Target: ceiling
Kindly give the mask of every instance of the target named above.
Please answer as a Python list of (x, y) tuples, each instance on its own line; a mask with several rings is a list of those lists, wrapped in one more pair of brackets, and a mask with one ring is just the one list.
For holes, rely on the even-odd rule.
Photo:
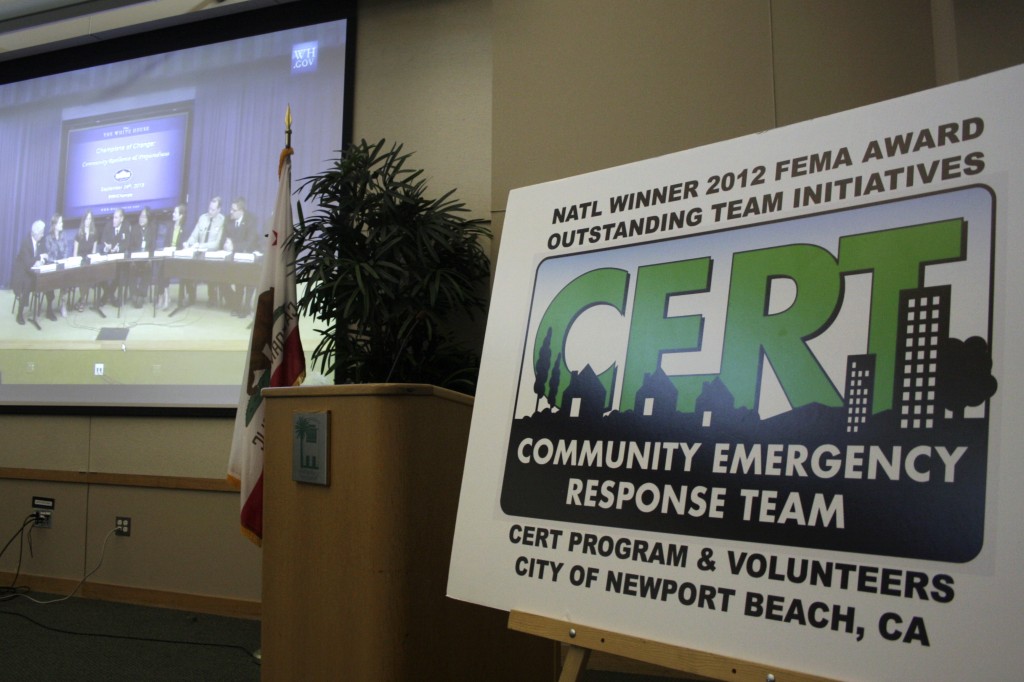
[(196, 20), (200, 12), (221, 13), (274, 4), (281, 4), (292, 0), (0, 0), (0, 61), (44, 52), (138, 31), (143, 26), (148, 28)]
[(0, 5), (0, 32), (41, 24), (104, 10), (142, 2), (145, 0), (1, 0)]

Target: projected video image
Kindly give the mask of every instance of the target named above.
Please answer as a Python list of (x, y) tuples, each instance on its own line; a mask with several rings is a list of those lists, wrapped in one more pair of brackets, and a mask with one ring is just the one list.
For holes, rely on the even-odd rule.
[(289, 106), (292, 118), (293, 188), (320, 170), (345, 142), (347, 21), (341, 18), (0, 85), (0, 270), (0, 409), (5, 405), (129, 405), (231, 407), (237, 403), (266, 241), (273, 226), (279, 155), (286, 142), (285, 117)]
[(60, 174), (64, 196), (58, 202), (64, 215), (84, 215), (88, 211), (104, 213), (115, 203), (127, 210), (138, 211), (145, 207), (155, 210), (170, 210), (185, 197), (191, 113), (191, 102), (174, 106), (167, 114), (134, 112), (102, 119), (89, 119), (65, 122), (62, 140), (66, 149)]

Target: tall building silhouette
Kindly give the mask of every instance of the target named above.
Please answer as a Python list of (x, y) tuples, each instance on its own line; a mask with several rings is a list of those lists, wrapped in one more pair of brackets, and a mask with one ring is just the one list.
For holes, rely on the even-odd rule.
[(850, 355), (847, 360), (845, 399), (846, 411), (846, 427), (847, 433), (857, 433), (869, 420), (874, 390), (876, 358), (874, 354)]
[(949, 336), (951, 285), (902, 290), (900, 294), (893, 406), (898, 416), (898, 428), (912, 430), (933, 428), (938, 417), (936, 413), (936, 382), (939, 344)]

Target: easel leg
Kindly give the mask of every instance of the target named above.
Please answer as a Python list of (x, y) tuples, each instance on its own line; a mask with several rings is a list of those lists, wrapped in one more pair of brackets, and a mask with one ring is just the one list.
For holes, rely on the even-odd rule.
[(568, 647), (567, 653), (558, 682), (579, 682), (582, 678), (583, 672), (586, 668), (590, 653), (590, 649), (572, 645)]

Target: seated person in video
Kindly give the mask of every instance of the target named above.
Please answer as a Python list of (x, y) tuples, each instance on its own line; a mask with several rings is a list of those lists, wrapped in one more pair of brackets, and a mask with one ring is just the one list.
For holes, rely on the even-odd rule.
[[(151, 219), (151, 213), (149, 207), (144, 207), (140, 212), (137, 218), (136, 225), (129, 230), (128, 245), (128, 253), (147, 252), (151, 255), (156, 245), (157, 225), (155, 221)], [(133, 306), (140, 309), (145, 301), (152, 278), (153, 270), (149, 262), (132, 263), (130, 268), (131, 292)]]
[[(67, 257), (68, 253), (67, 243), (63, 234), (63, 216), (55, 213), (51, 218), (50, 225), (44, 240), (46, 254), (49, 262), (57, 262)], [(55, 291), (46, 291), (47, 308), (46, 315), (49, 320), (56, 320), (54, 305)], [(67, 316), (65, 297), (65, 292), (61, 290), (59, 302), (62, 318)]]
[[(99, 249), (101, 253), (108, 255), (128, 252), (128, 235), (124, 220), (124, 210), (118, 207), (112, 215), (110, 228), (102, 235)], [(126, 268), (118, 266), (116, 276), (103, 286), (103, 303), (109, 303), (115, 306), (121, 306), (121, 290), (126, 282)]]
[[(200, 216), (192, 233), (184, 244), (184, 248), (194, 248), (201, 251), (213, 251), (220, 250), (223, 240), (225, 216), (221, 213), (221, 199), (218, 195), (211, 199), (208, 210)], [(186, 300), (182, 305), (189, 305), (195, 302), (196, 296), (196, 282), (187, 282), (186, 287)], [(217, 290), (215, 286), (208, 285), (209, 306), (215, 305), (217, 300)]]
[(24, 311), (31, 292), (32, 278), (31, 268), (36, 264), (44, 264), (48, 259), (45, 253), (44, 237), (46, 229), (45, 223), (41, 220), (36, 220), (31, 226), (30, 233), (22, 242), (16, 255), (12, 275), (12, 289), (17, 297), (17, 324), (25, 324)]
[(161, 243), (157, 248), (165, 248), (169, 247), (175, 250), (181, 249), (186, 240), (185, 229), (186, 208), (184, 204), (179, 204), (174, 207), (171, 216), (172, 223), (166, 230), (161, 232)]
[[(225, 227), (223, 249), (232, 252), (248, 253), (255, 250), (259, 236), (255, 217), (246, 210), (245, 198), (239, 197), (231, 201), (229, 218), (226, 222)], [(252, 309), (250, 300), (254, 291), (254, 287), (237, 284), (232, 284), (223, 287), (222, 292), (226, 302), (231, 311), (232, 316), (246, 317)]]
[(225, 218), (221, 211), (221, 200), (219, 196), (215, 196), (210, 201), (208, 211), (200, 216), (192, 233), (185, 244), (185, 248), (195, 248), (199, 250), (220, 250), (222, 242)]
[[(73, 256), (83, 258), (83, 265), (88, 263), (87, 256), (98, 252), (99, 237), (98, 232), (92, 211), (87, 211), (83, 217), (73, 243)], [(79, 311), (84, 310), (85, 301), (89, 290), (85, 287), (79, 287), (78, 298), (74, 308)]]
[[(182, 249), (186, 239), (185, 216), (186, 218), (185, 205), (179, 204), (174, 207), (171, 216), (172, 224), (159, 232), (157, 248), (170, 248), (177, 250)], [(157, 289), (157, 308), (166, 309), (170, 306), (170, 297), (168, 291), (168, 279), (163, 273), (162, 263), (157, 263), (155, 278), (158, 284)]]

